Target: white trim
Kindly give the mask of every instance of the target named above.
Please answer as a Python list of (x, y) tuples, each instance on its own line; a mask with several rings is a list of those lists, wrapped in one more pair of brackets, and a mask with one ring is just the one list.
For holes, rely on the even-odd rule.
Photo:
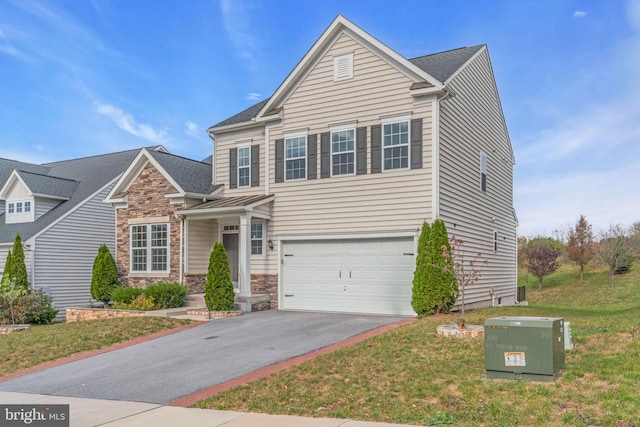
[[(171, 271), (171, 226), (170, 222), (149, 222), (147, 223), (142, 223), (132, 224), (129, 228), (129, 262), (128, 271), (129, 277), (168, 277)], [(155, 248), (166, 248), (166, 270), (152, 270), (153, 261), (152, 258), (152, 251), (154, 247), (152, 244), (152, 235), (151, 226), (155, 225), (166, 225), (166, 246), (159, 246)], [(132, 229), (134, 227), (141, 227), (146, 226), (146, 271), (137, 270), (133, 271), (133, 262)]]
[(381, 125), (400, 122), (401, 121), (406, 121), (410, 122), (412, 118), (412, 112), (409, 112), (405, 113), (399, 113), (387, 115), (379, 116), (379, 118)]
[(334, 74), (333, 81), (336, 82), (353, 79), (354, 75), (354, 52), (346, 53), (337, 54), (333, 56), (333, 68)]
[(432, 167), (432, 183), (431, 187), (432, 191), (432, 220), (438, 219), (440, 214), (440, 99), (433, 99), (432, 102), (432, 153), (431, 157)]
[(280, 243), (288, 241), (320, 240), (339, 240), (362, 239), (375, 239), (386, 238), (409, 237), (419, 236), (420, 228), (413, 230), (405, 230), (382, 232), (350, 233), (345, 234), (341, 233), (304, 234), (284, 235), (279, 235), (278, 239)]
[[(347, 125), (343, 125), (330, 128), (330, 135), (329, 139), (330, 149), (330, 176), (333, 177), (352, 176), (356, 175), (357, 168), (356, 161), (356, 128), (351, 124)], [(340, 132), (347, 132), (352, 131), (353, 141), (353, 146), (352, 150), (343, 151), (334, 153), (333, 148), (333, 134)], [(334, 155), (349, 154), (350, 152), (353, 156), (353, 173), (346, 173), (334, 174)]]
[[(308, 134), (306, 133), (302, 134), (298, 133), (285, 136), (283, 141), (284, 145), (284, 181), (289, 182), (302, 181), (307, 180), (308, 176)], [(304, 157), (287, 158), (287, 140), (293, 139), (297, 139), (299, 138), (304, 138), (304, 142), (305, 152), (304, 158), (305, 166), (304, 177), (288, 179), (287, 176), (287, 161), (299, 160)]]
[(160, 217), (137, 218), (129, 218), (128, 220), (128, 224), (131, 225), (144, 225), (149, 224), (166, 223), (170, 222), (170, 217), (168, 216), (164, 216)]
[[(262, 219), (258, 221), (251, 221), (251, 228), (254, 225), (260, 225), (262, 228), (262, 238), (261, 236), (262, 244), (262, 254), (255, 254), (251, 253), (251, 259), (266, 259), (266, 253), (268, 249), (267, 246), (267, 241), (266, 236), (267, 232), (266, 221)], [(253, 243), (253, 241), (258, 239), (251, 238), (251, 242)], [(249, 251), (252, 252), (252, 245)], [(252, 230), (250, 230), (250, 231), (252, 235)]]
[[(400, 116), (388, 116), (384, 118), (381, 118), (381, 129), (382, 169), (382, 173), (390, 173), (398, 171), (406, 171), (411, 169), (411, 115), (404, 115)], [(384, 142), (385, 140), (385, 126), (403, 122), (407, 123), (407, 144), (400, 144), (385, 146)], [(385, 168), (385, 151), (389, 149), (398, 148), (400, 147), (407, 147), (407, 166), (398, 168)]]
[[(237, 178), (236, 176), (237, 182), (237, 188), (251, 188), (251, 179), (252, 155), (251, 151), (252, 151), (250, 143), (245, 141), (242, 144), (238, 143), (237, 148), (236, 170)], [(248, 178), (248, 185), (240, 185), (240, 168), (241, 170), (240, 161), (240, 150), (248, 150), (248, 154), (249, 162), (247, 166), (242, 166), (243, 169), (248, 169), (249, 173)]]

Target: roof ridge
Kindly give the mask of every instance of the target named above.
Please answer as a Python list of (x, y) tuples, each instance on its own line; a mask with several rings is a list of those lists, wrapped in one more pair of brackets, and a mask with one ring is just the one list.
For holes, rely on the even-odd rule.
[(19, 169), (15, 169), (16, 172), (22, 173), (39, 176), (50, 178), (54, 178), (62, 180), (70, 181), (71, 182), (80, 182), (80, 181), (73, 179), (61, 177), (54, 175), (42, 174), (40, 173), (27, 171)]
[(463, 46), (442, 51), (423, 55), (411, 58), (407, 58), (407, 60), (411, 61), (417, 59), (438, 55), (446, 53), (464, 49), (467, 49), (479, 47), (484, 45), (486, 44), (478, 44), (480, 45), (468, 46)]
[(40, 166), (47, 166), (61, 164), (70, 162), (74, 161), (90, 159), (100, 157), (109, 156), (137, 151), (144, 149), (150, 149), (154, 151), (162, 145), (156, 145), (154, 146), (148, 146), (140, 147), (132, 149), (124, 150), (119, 151), (93, 155), (82, 157), (75, 158), (40, 164)]
[(173, 157), (182, 159), (194, 162), (203, 164), (204, 165), (210, 166), (211, 165), (202, 161), (193, 159), (176, 154), (166, 152), (158, 151), (154, 151), (154, 153), (157, 153), (167, 155)]

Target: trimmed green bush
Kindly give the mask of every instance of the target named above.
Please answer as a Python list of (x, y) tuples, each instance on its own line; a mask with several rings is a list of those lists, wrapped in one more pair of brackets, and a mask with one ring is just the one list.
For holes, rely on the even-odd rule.
[[(37, 324), (42, 324), (49, 323), (55, 318), (59, 311), (53, 308), (51, 297), (39, 290), (17, 297), (13, 303), (13, 315), (16, 324), (24, 324), (28, 323)], [(2, 295), (0, 298), (0, 324), (12, 324), (10, 301), (6, 296)]]
[(27, 294), (29, 291), (29, 284), (27, 270), (26, 268), (24, 251), (20, 234), (17, 234), (15, 238), (12, 253), (11, 276), (16, 286), (20, 289), (23, 294)]
[(118, 287), (112, 290), (111, 297), (112, 303), (128, 304), (132, 303), (135, 298), (141, 295), (143, 295), (144, 291), (142, 288), (132, 287)]
[(445, 224), (442, 220), (437, 220), (431, 225), (424, 222), (418, 244), (418, 250), (416, 258), (416, 267), (414, 274), (412, 293), (412, 307), (419, 317), (440, 313), (449, 313), (457, 298), (458, 292), (452, 261), (452, 257), (445, 258), (443, 254), (451, 251), (449, 240)]
[(99, 249), (93, 265), (92, 279), (90, 289), (91, 296), (95, 299), (103, 302), (106, 307), (111, 299), (113, 290), (119, 287), (118, 278), (118, 273), (116, 263), (107, 246), (103, 244)]
[(207, 279), (205, 286), (205, 302), (209, 311), (228, 311), (234, 309), (234, 296), (233, 285), (230, 276), (230, 268), (228, 256), (221, 242), (216, 242), (210, 256), (208, 268)]
[(181, 307), (184, 303), (186, 292), (186, 288), (178, 283), (156, 283), (151, 285), (144, 290), (144, 295), (148, 298), (153, 298), (155, 302), (161, 309), (165, 309)]

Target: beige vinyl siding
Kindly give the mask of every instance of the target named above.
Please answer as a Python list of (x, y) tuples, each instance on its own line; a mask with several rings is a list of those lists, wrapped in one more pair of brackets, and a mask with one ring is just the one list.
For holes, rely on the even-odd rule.
[(115, 210), (110, 204), (102, 203), (111, 188), (110, 184), (67, 216), (52, 226), (36, 238), (35, 249), (34, 280), (36, 288), (49, 287), (56, 308), (61, 309), (59, 316), (64, 316), (64, 307), (79, 305), (85, 306), (91, 301), (90, 290), (93, 263), (101, 244), (106, 244), (114, 258), (116, 257), (115, 246)]
[[(343, 33), (296, 86), (283, 104), (282, 123), (269, 129), (270, 193), (275, 195), (272, 213), (273, 221), (268, 222), (267, 239), (272, 239), (277, 249), (278, 241), (294, 235), (337, 235), (418, 231), (424, 221), (430, 221), (432, 216), (431, 183), (432, 102), (415, 103), (409, 92), (412, 80), (349, 36)], [(381, 125), (381, 117), (408, 115), (412, 119), (422, 118), (423, 155), (423, 169), (388, 171), (371, 175), (371, 125)], [(367, 127), (367, 174), (321, 178), (321, 134), (330, 131), (330, 126), (355, 121), (354, 128)], [(301, 130), (317, 135), (317, 179), (275, 183), (275, 141), (284, 137), (287, 133)], [(237, 141), (251, 137), (251, 130), (243, 134), (216, 134), (217, 177), (228, 183), (228, 151)], [(354, 78), (333, 82), (333, 55), (354, 52)], [(277, 272), (277, 250), (267, 250), (267, 258), (252, 259), (252, 273)], [(241, 195), (243, 191), (259, 194), (255, 188), (247, 190), (229, 190), (225, 187), (225, 196)], [(261, 163), (261, 175), (265, 171)]]
[[(216, 136), (215, 143), (217, 145), (215, 162), (216, 162), (215, 172), (216, 170), (215, 184), (225, 184), (225, 196), (239, 196), (251, 194), (264, 194), (265, 182), (265, 164), (264, 159), (265, 155), (264, 136), (264, 128), (248, 130), (247, 132), (233, 132), (226, 134), (222, 134), (220, 137)], [(251, 146), (256, 145), (260, 145), (260, 185), (256, 187), (246, 187), (230, 189), (229, 184), (229, 150), (250, 141)]]
[(212, 247), (218, 232), (217, 221), (207, 219), (203, 220), (188, 220), (187, 225), (188, 234), (187, 241), (187, 259), (186, 274), (206, 274), (208, 267), (208, 262)]
[[(449, 233), (464, 240), (465, 257), (468, 261), (479, 251), (489, 264), (482, 268), (481, 281), (466, 290), (466, 303), (472, 305), (488, 305), (491, 301), (489, 293), (490, 288), (494, 288), (497, 297), (503, 298), (503, 303), (513, 303), (516, 286), (516, 226), (513, 214), (513, 162), (510, 143), (486, 49), (478, 55), (450, 84), (457, 96), (441, 103), (440, 132), (440, 217), (446, 222)], [(481, 191), (480, 174), (480, 152), (487, 156), (487, 193)], [(498, 232), (498, 252), (493, 251), (493, 230)]]

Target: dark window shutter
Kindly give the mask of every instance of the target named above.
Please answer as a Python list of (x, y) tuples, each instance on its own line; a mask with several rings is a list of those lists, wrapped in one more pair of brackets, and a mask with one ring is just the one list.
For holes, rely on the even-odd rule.
[(378, 173), (382, 172), (382, 132), (381, 125), (372, 125), (371, 128), (371, 173)]
[(308, 136), (307, 143), (307, 179), (317, 179), (317, 134), (313, 134)]
[(251, 186), (255, 187), (260, 185), (260, 145), (251, 145)]
[(410, 144), (411, 154), (411, 169), (419, 169), (423, 167), (422, 156), (423, 152), (422, 151), (422, 118), (421, 118), (411, 120), (411, 140)]
[(356, 129), (356, 175), (367, 174), (367, 143), (366, 139), (367, 133), (367, 127), (360, 127)]
[(237, 188), (237, 148), (231, 148), (229, 154), (229, 189), (233, 189)]
[(321, 178), (329, 178), (331, 175), (330, 167), (331, 169), (331, 154), (330, 133), (326, 132), (321, 134)]
[(277, 183), (284, 182), (284, 161), (285, 163), (284, 154), (285, 156), (284, 149), (284, 139), (279, 139), (275, 141), (275, 182)]

